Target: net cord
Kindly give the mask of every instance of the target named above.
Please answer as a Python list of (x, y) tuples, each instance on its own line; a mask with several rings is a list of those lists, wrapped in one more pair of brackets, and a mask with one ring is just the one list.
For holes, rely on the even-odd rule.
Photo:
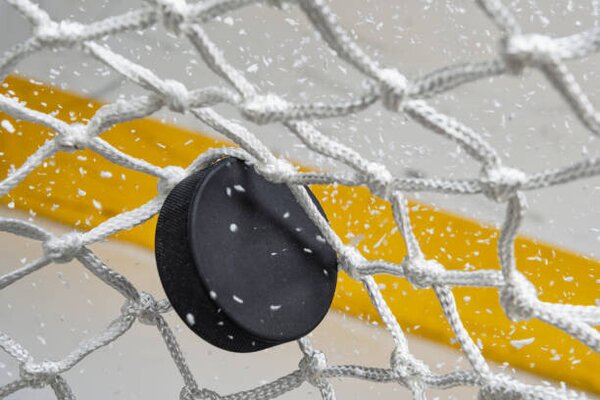
[[(89, 149), (119, 165), (157, 177), (157, 196), (138, 208), (116, 215), (86, 232), (71, 231), (59, 237), (28, 221), (0, 217), (0, 230), (42, 242), (43, 256), (0, 277), (0, 290), (50, 264), (77, 260), (82, 266), (125, 298), (120, 314), (105, 330), (79, 344), (77, 348), (59, 361), (38, 360), (13, 338), (0, 331), (0, 348), (20, 364), (20, 377), (0, 388), (0, 398), (25, 388), (51, 387), (58, 399), (76, 399), (62, 374), (95, 351), (118, 339), (136, 322), (156, 326), (183, 379), (180, 399), (272, 399), (307, 383), (316, 387), (324, 399), (335, 399), (331, 378), (353, 378), (376, 382), (395, 382), (409, 389), (414, 399), (425, 399), (427, 388), (478, 387), (480, 399), (546, 399), (585, 398), (583, 394), (561, 387), (525, 384), (508, 375), (493, 372), (461, 321), (452, 292), (456, 286), (497, 288), (505, 314), (514, 321), (537, 319), (562, 330), (596, 352), (600, 351), (600, 306), (561, 304), (540, 301), (533, 284), (518, 270), (513, 245), (526, 210), (526, 192), (600, 175), (600, 157), (589, 157), (560, 168), (528, 174), (504, 164), (498, 152), (484, 139), (485, 135), (436, 110), (425, 100), (470, 82), (506, 74), (519, 75), (527, 68), (539, 70), (559, 93), (575, 115), (592, 134), (600, 135), (600, 115), (567, 67), (566, 61), (590, 56), (600, 50), (600, 27), (560, 38), (533, 33), (523, 33), (511, 10), (498, 0), (477, 0), (477, 4), (502, 33), (497, 56), (489, 61), (451, 65), (410, 80), (395, 68), (382, 67), (351, 38), (325, 0), (210, 0), (190, 5), (183, 0), (149, 0), (139, 9), (88, 24), (68, 20), (56, 21), (30, 0), (7, 0), (33, 27), (33, 35), (0, 55), (0, 79), (4, 79), (23, 59), (45, 49), (77, 49), (109, 67), (146, 90), (146, 95), (103, 105), (86, 124), (70, 124), (26, 106), (13, 97), (0, 94), (0, 110), (14, 117), (50, 128), (55, 134), (0, 182), (0, 197), (8, 193), (46, 160), (61, 151), (68, 152)], [(123, 275), (105, 265), (87, 246), (143, 223), (157, 214), (169, 191), (183, 178), (225, 156), (237, 156), (252, 164), (260, 174), (272, 182), (286, 183), (304, 209), (339, 256), (341, 269), (362, 283), (396, 345), (387, 368), (352, 365), (329, 365), (323, 352), (313, 348), (307, 336), (298, 341), (302, 356), (297, 370), (270, 383), (237, 393), (222, 396), (198, 384), (171, 329), (161, 315), (171, 309), (167, 299), (158, 300), (133, 286)], [(229, 12), (261, 1), (275, 7), (298, 6), (333, 51), (367, 78), (365, 90), (350, 99), (334, 99), (330, 102), (292, 103), (273, 93), (263, 93), (226, 59), (201, 26)], [(394, 177), (384, 165), (369, 159), (318, 130), (310, 121), (354, 114), (379, 102), (392, 113), (402, 113), (436, 134), (457, 144), (481, 166), (479, 176), (470, 179)], [(426, 259), (411, 228), (409, 212), (404, 193), (433, 192), (461, 195), (483, 194), (492, 201), (505, 204), (506, 210), (498, 245), (501, 270), (448, 270), (437, 261)], [(389, 202), (408, 252), (402, 263), (395, 264), (382, 260), (368, 260), (355, 248), (343, 243), (314, 205), (303, 186), (313, 184), (367, 185), (372, 194)], [(149, 116), (164, 108), (179, 113), (189, 113), (236, 143), (240, 148), (210, 149), (184, 169), (178, 166), (159, 167), (120, 151), (99, 137), (116, 124)], [(405, 278), (417, 288), (432, 289), (472, 369), (437, 375), (410, 353), (408, 341), (372, 276), (384, 273)], [(160, 22), (172, 33), (191, 42), (207, 65), (230, 85), (191, 89), (176, 80), (162, 79), (152, 71), (116, 53), (96, 40), (128, 31), (146, 29)], [(284, 159), (276, 157), (258, 137), (241, 124), (225, 118), (210, 107), (223, 103), (237, 108), (245, 119), (257, 124), (281, 123), (311, 150), (349, 166), (352, 173), (324, 172), (300, 172)]]

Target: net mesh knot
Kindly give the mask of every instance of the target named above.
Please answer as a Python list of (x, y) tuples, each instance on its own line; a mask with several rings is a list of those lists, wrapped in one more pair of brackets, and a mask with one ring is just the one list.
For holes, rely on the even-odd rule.
[(185, 0), (152, 0), (149, 2), (155, 5), (162, 19), (162, 23), (167, 30), (177, 36), (181, 35), (187, 28), (186, 16), (188, 13), (188, 6)]
[(378, 77), (380, 81), (381, 99), (384, 106), (391, 111), (398, 111), (405, 97), (408, 82), (407, 78), (396, 69), (387, 68), (380, 71)]
[(52, 21), (48, 21), (37, 26), (35, 32), (35, 37), (45, 45), (52, 46), (65, 46), (70, 47), (79, 43), (80, 37), (85, 31), (85, 26), (79, 23), (67, 20), (65, 20), (58, 22)]
[(184, 85), (180, 82), (175, 80), (168, 79), (163, 82), (162, 88), (164, 97), (163, 100), (167, 107), (174, 112), (185, 113), (190, 107), (192, 100), (192, 95)]
[(376, 196), (388, 201), (391, 197), (394, 189), (392, 184), (393, 180), (393, 176), (387, 168), (382, 164), (371, 162), (373, 163), (368, 163), (365, 169), (365, 177), (367, 185), (371, 192)]
[(365, 260), (364, 256), (354, 247), (350, 246), (343, 246), (341, 251), (339, 255), (339, 262), (340, 266), (352, 279), (357, 280), (362, 279), (362, 274), (359, 268), (364, 264)]
[(282, 98), (274, 94), (267, 94), (265, 95), (257, 95), (252, 97), (243, 104), (242, 113), (249, 120), (260, 125), (282, 120), (287, 116), (291, 108), (289, 103)]
[(535, 316), (537, 300), (537, 292), (533, 284), (526, 279), (522, 274), (517, 273), (509, 280), (508, 280), (500, 291), (500, 302), (506, 314), (511, 320), (516, 321), (529, 320)]
[(82, 234), (76, 231), (70, 232), (58, 237), (54, 236), (51, 237), (42, 244), (44, 255), (56, 263), (66, 263), (70, 261), (79, 254), (83, 247), (84, 243)]
[(87, 126), (81, 123), (75, 123), (70, 125), (67, 129), (59, 133), (56, 138), (56, 142), (60, 150), (68, 152), (73, 152), (85, 149), (89, 145), (90, 137)]
[(295, 167), (289, 162), (283, 159), (277, 158), (268, 163), (257, 165), (256, 166), (259, 171), (263, 176), (269, 180), (274, 183), (283, 183), (288, 182), (295, 176), (297, 172)]
[(521, 71), (524, 67), (529, 66), (537, 67), (546, 64), (553, 63), (558, 57), (558, 47), (555, 41), (549, 36), (538, 34), (517, 34), (506, 38), (503, 43), (503, 50), (502, 54), (507, 64), (511, 71), (516, 73)]
[(30, 360), (20, 365), (19, 373), (21, 378), (27, 382), (31, 388), (41, 388), (49, 384), (53, 380), (54, 380), (60, 371), (58, 364), (50, 361), (43, 361), (39, 363)]
[(139, 295), (139, 299), (135, 300), (130, 299), (122, 306), (122, 314), (127, 315), (134, 315), (142, 323), (148, 325), (156, 325), (157, 317), (162, 313), (167, 312), (170, 308), (169, 302), (165, 299), (157, 301), (154, 298), (151, 294), (142, 291)]
[(316, 350), (312, 350), (309, 354), (305, 354), (299, 363), (299, 368), (301, 372), (307, 381), (312, 385), (318, 387), (322, 386), (322, 373), (326, 370), (327, 366), (327, 360), (325, 355), (323, 352)]
[(168, 166), (163, 168), (161, 172), (161, 176), (158, 181), (157, 188), (158, 192), (162, 195), (167, 195), (181, 180), (185, 178), (186, 174), (185, 170), (183, 168), (176, 166)]
[(413, 390), (423, 390), (427, 387), (424, 382), (425, 377), (431, 374), (429, 368), (421, 361), (413, 357), (397, 348), (391, 353), (390, 362), (391, 367), (399, 380), (404, 383)]
[(484, 169), (480, 180), (483, 192), (486, 197), (497, 202), (504, 202), (511, 198), (522, 186), (527, 180), (527, 175), (518, 169), (500, 166), (493, 167)]
[(441, 281), (446, 269), (436, 260), (429, 260), (422, 258), (407, 258), (402, 264), (404, 273), (409, 282), (417, 289), (429, 288), (436, 283)]

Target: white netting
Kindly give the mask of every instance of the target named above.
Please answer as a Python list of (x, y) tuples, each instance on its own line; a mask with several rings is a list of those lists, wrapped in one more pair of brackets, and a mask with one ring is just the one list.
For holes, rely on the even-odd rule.
[[(47, 159), (60, 151), (72, 152), (87, 148), (117, 164), (158, 177), (158, 195), (140, 207), (116, 216), (86, 232), (74, 232), (58, 237), (27, 221), (0, 218), (0, 230), (42, 241), (44, 256), (0, 278), (0, 290), (51, 263), (63, 263), (74, 259), (126, 298), (119, 316), (106, 330), (85, 341), (60, 361), (38, 361), (13, 338), (0, 332), (0, 347), (21, 364), (20, 378), (0, 388), (0, 398), (26, 387), (50, 386), (60, 400), (76, 398), (62, 375), (91, 353), (119, 338), (137, 321), (157, 326), (185, 383), (179, 395), (183, 399), (255, 399), (274, 398), (307, 382), (317, 387), (325, 400), (335, 398), (329, 377), (349, 377), (377, 382), (396, 382), (409, 388), (414, 399), (424, 399), (426, 388), (446, 388), (462, 385), (477, 386), (481, 399), (556, 399), (584, 397), (576, 392), (545, 386), (531, 386), (492, 371), (460, 320), (451, 286), (492, 287), (499, 291), (502, 307), (512, 320), (538, 319), (567, 333), (598, 353), (600, 349), (600, 307), (540, 302), (532, 284), (518, 271), (514, 254), (514, 241), (525, 210), (525, 192), (600, 174), (600, 158), (589, 158), (564, 167), (529, 175), (503, 164), (500, 156), (482, 136), (453, 118), (439, 113), (423, 99), (469, 82), (503, 74), (519, 74), (526, 68), (537, 68), (563, 97), (573, 112), (593, 134), (600, 135), (600, 116), (564, 63), (600, 51), (600, 28), (558, 38), (522, 32), (511, 11), (497, 0), (478, 0), (478, 5), (503, 34), (498, 56), (491, 61), (450, 66), (411, 80), (395, 69), (383, 67), (360, 48), (342, 28), (324, 0), (268, 0), (274, 8), (290, 4), (300, 7), (328, 45), (343, 59), (370, 79), (369, 90), (346, 102), (293, 104), (272, 93), (262, 93), (229, 63), (203, 30), (202, 23), (261, 0), (208, 0), (190, 5), (181, 0), (148, 0), (143, 8), (89, 24), (52, 20), (46, 12), (27, 0), (8, 0), (33, 26), (33, 36), (5, 52), (0, 59), (0, 75), (2, 79), (25, 57), (43, 49), (79, 49), (110, 67), (148, 91), (148, 95), (103, 105), (86, 124), (69, 124), (28, 107), (13, 98), (0, 95), (0, 109), (16, 118), (44, 125), (55, 132), (55, 137), (44, 144), (21, 165), (0, 182), (0, 195), (5, 195)], [(353, 365), (328, 365), (323, 353), (313, 348), (306, 337), (298, 342), (303, 355), (298, 369), (264, 386), (225, 396), (200, 388), (188, 366), (172, 332), (161, 315), (170, 309), (167, 300), (158, 301), (133, 286), (124, 276), (106, 266), (87, 246), (120, 231), (129, 229), (155, 216), (170, 189), (184, 177), (226, 155), (241, 157), (254, 165), (258, 172), (273, 182), (285, 182), (339, 255), (341, 269), (363, 284), (396, 344), (388, 369)], [(384, 167), (318, 131), (308, 120), (343, 116), (363, 110), (379, 100), (391, 113), (403, 113), (442, 137), (454, 141), (481, 165), (480, 177), (466, 180), (446, 179), (396, 178)], [(491, 200), (507, 204), (498, 247), (501, 270), (446, 270), (442, 264), (425, 258), (412, 231), (404, 192), (433, 191), (461, 195), (482, 193)], [(343, 243), (316, 209), (302, 186), (316, 184), (366, 185), (373, 194), (390, 202), (408, 254), (400, 265), (380, 261), (367, 261), (358, 250)], [(184, 170), (178, 167), (161, 168), (121, 152), (99, 137), (115, 124), (148, 116), (164, 107), (179, 113), (190, 113), (241, 146), (206, 151)], [(405, 336), (371, 275), (381, 273), (404, 277), (417, 287), (433, 289), (472, 369), (441, 375), (432, 373), (428, 367), (410, 353)], [(191, 41), (208, 66), (232, 86), (188, 89), (179, 82), (164, 79), (93, 40), (127, 31), (145, 29), (160, 21), (171, 31)], [(287, 161), (277, 158), (257, 137), (242, 126), (219, 115), (211, 107), (222, 102), (238, 108), (246, 119), (259, 124), (281, 123), (312, 150), (350, 166), (353, 174), (297, 172)]]

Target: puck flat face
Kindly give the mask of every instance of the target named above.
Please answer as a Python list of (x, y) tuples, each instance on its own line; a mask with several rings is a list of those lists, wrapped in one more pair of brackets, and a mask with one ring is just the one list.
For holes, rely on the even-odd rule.
[[(334, 295), (337, 277), (337, 261), (335, 253), (322, 237), (318, 229), (297, 202), (287, 185), (268, 182), (243, 161), (235, 158), (225, 158), (183, 180), (169, 194), (159, 215), (156, 234), (156, 257), (160, 277), (171, 304), (183, 321), (200, 337), (223, 349), (240, 352), (255, 351), (297, 339), (311, 332), (326, 315)], [(309, 192), (318, 208), (322, 212), (317, 200)]]

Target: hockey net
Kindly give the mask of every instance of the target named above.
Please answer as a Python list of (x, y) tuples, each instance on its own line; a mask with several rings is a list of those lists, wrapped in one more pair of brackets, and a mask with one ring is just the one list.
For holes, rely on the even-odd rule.
[[(0, 110), (18, 119), (42, 125), (56, 133), (22, 164), (0, 181), (0, 197), (8, 193), (46, 160), (57, 153), (89, 149), (119, 165), (157, 177), (158, 195), (138, 208), (117, 215), (86, 232), (73, 231), (58, 237), (30, 222), (13, 218), (0, 218), (0, 230), (40, 241), (44, 256), (0, 277), (0, 290), (50, 264), (75, 260), (126, 299), (118, 317), (103, 331), (85, 341), (59, 361), (38, 361), (15, 339), (0, 331), (0, 347), (20, 364), (20, 377), (0, 388), (0, 398), (28, 387), (51, 387), (59, 399), (75, 399), (75, 395), (62, 375), (96, 350), (118, 339), (137, 321), (157, 327), (185, 383), (179, 394), (182, 399), (264, 399), (277, 397), (307, 382), (317, 387), (324, 399), (336, 398), (330, 378), (353, 378), (379, 382), (396, 382), (408, 388), (415, 399), (425, 399), (427, 388), (478, 387), (481, 399), (556, 399), (584, 397), (578, 392), (546, 385), (530, 385), (493, 371), (461, 322), (451, 288), (458, 286), (497, 288), (505, 314), (514, 321), (537, 319), (562, 330), (597, 353), (600, 349), (600, 306), (546, 303), (537, 298), (535, 287), (519, 272), (514, 253), (514, 242), (526, 209), (525, 192), (600, 174), (600, 158), (590, 157), (560, 168), (528, 174), (504, 164), (501, 156), (478, 132), (433, 108), (426, 99), (470, 82), (504, 74), (519, 74), (528, 67), (538, 69), (565, 100), (569, 108), (592, 134), (600, 135), (600, 116), (564, 62), (586, 57), (600, 50), (600, 28), (557, 38), (522, 31), (510, 9), (497, 0), (479, 0), (477, 4), (502, 34), (498, 55), (489, 61), (449, 66), (410, 80), (397, 69), (383, 67), (350, 37), (324, 0), (264, 0), (272, 7), (299, 7), (323, 39), (338, 56), (369, 79), (368, 87), (349, 101), (291, 103), (272, 93), (263, 93), (229, 62), (203, 29), (203, 24), (237, 9), (261, 0), (208, 0), (193, 4), (178, 0), (149, 0), (139, 9), (88, 24), (65, 20), (56, 22), (43, 10), (29, 0), (7, 0), (33, 27), (33, 36), (0, 55), (0, 76), (3, 80), (22, 59), (42, 50), (77, 49), (103, 63), (147, 91), (146, 95), (103, 105), (86, 124), (71, 124), (30, 108), (9, 95), (0, 95)], [(170, 309), (167, 299), (159, 300), (133, 286), (124, 276), (106, 265), (89, 249), (89, 245), (141, 224), (157, 214), (168, 192), (185, 176), (225, 156), (234, 156), (248, 161), (269, 181), (287, 184), (339, 256), (340, 266), (349, 276), (362, 283), (395, 343), (388, 368), (328, 364), (323, 353), (313, 347), (307, 337), (298, 341), (302, 355), (298, 369), (270, 383), (242, 392), (222, 396), (197, 384), (173, 333), (161, 315)], [(379, 101), (391, 113), (402, 113), (443, 138), (454, 142), (482, 166), (478, 176), (470, 179), (394, 177), (383, 164), (365, 158), (352, 149), (319, 131), (310, 121), (354, 114), (369, 107)], [(492, 201), (505, 204), (506, 210), (497, 249), (501, 270), (449, 270), (435, 260), (426, 259), (413, 232), (404, 193), (435, 192), (456, 195), (483, 194)], [(380, 260), (366, 260), (356, 248), (343, 243), (317, 210), (304, 189), (309, 184), (335, 184), (368, 187), (372, 194), (389, 202), (408, 253), (400, 265)], [(191, 114), (240, 146), (208, 150), (184, 169), (177, 166), (159, 167), (120, 151), (102, 139), (101, 134), (117, 124), (151, 115), (162, 109)], [(404, 278), (417, 287), (434, 291), (454, 334), (472, 368), (438, 375), (410, 353), (405, 335), (382, 296), (372, 275), (384, 273)], [(160, 22), (170, 31), (191, 42), (210, 69), (229, 83), (227, 87), (188, 88), (178, 81), (162, 79), (152, 71), (116, 53), (96, 40), (128, 31), (146, 29)], [(287, 161), (274, 155), (261, 140), (245, 127), (220, 115), (211, 107), (221, 104), (236, 107), (244, 118), (256, 124), (280, 123), (314, 152), (350, 166), (351, 173), (323, 172), (300, 172)]]

